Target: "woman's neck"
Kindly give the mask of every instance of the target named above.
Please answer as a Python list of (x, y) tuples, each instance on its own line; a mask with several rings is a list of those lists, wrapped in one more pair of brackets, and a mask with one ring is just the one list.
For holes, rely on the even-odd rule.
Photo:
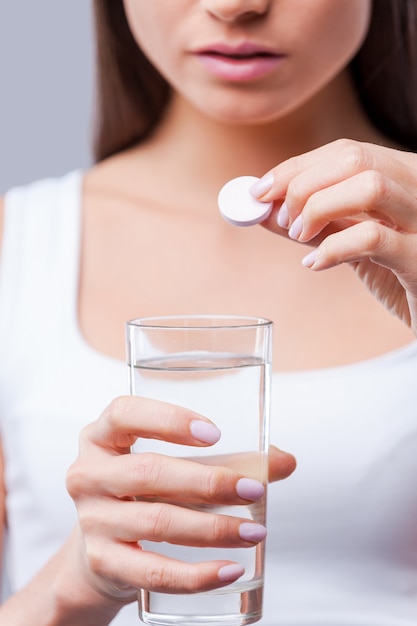
[[(269, 123), (247, 125), (227, 124), (208, 117), (177, 94), (173, 97), (161, 123), (149, 139), (128, 151), (110, 159), (108, 174), (104, 178), (134, 197), (140, 194), (149, 201), (157, 193), (165, 194), (169, 190), (168, 198), (180, 198), (183, 207), (197, 207), (211, 209), (216, 199), (218, 191), (227, 180), (240, 175), (250, 175), (261, 176), (283, 160), (343, 137), (372, 142), (384, 143), (384, 138), (371, 124), (357, 99), (349, 72), (340, 75), (302, 107)], [(139, 190), (137, 172), (141, 172)]]
[(206, 177), (210, 171), (214, 177), (229, 178), (243, 172), (259, 175), (283, 160), (343, 137), (366, 141), (383, 141), (382, 137), (367, 118), (358, 100), (348, 71), (339, 76), (301, 108), (269, 123), (249, 125), (239, 125), (227, 124), (208, 117), (196, 109), (178, 94), (174, 95), (164, 119), (146, 147), (146, 151), (159, 151), (166, 156), (171, 168), (175, 154), (175, 164), (183, 169), (191, 167), (196, 172), (200, 169)]

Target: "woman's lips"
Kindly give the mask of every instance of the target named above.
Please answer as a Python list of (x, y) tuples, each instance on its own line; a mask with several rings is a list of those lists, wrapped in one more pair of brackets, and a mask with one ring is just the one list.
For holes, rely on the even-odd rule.
[(197, 58), (208, 71), (215, 76), (222, 79), (234, 82), (244, 82), (254, 80), (264, 76), (273, 70), (282, 59), (284, 55), (250, 44), (243, 44), (236, 47), (232, 47), (220, 44), (220, 45), (211, 46), (196, 52)]

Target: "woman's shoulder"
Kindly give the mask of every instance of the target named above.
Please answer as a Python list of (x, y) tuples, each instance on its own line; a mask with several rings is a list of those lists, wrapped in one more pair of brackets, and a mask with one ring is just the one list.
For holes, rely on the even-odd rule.
[(31, 199), (36, 200), (44, 195), (51, 194), (61, 190), (65, 191), (68, 187), (82, 179), (84, 172), (78, 168), (61, 175), (47, 176), (31, 181), (16, 185), (8, 189), (4, 195), (3, 199), (4, 209), (5, 211), (10, 199), (18, 198), (23, 199)]
[(1, 251), (1, 244), (3, 237), (3, 231), (4, 211), (4, 197), (0, 197), (0, 253)]
[(3, 234), (10, 217), (15, 222), (19, 220), (23, 224), (30, 220), (41, 221), (44, 215), (46, 219), (60, 207), (73, 207), (74, 203), (79, 204), (82, 187), (83, 175), (83, 170), (74, 170), (61, 176), (42, 178), (12, 187), (5, 192), (2, 204)]
[(14, 186), (7, 190), (0, 200), (0, 258), (3, 262), (3, 254), (7, 240), (17, 240), (19, 232), (28, 231), (38, 233), (49, 224), (57, 223), (57, 216), (61, 216), (59, 221), (70, 221), (77, 218), (78, 211), (75, 209), (80, 206), (83, 175), (82, 170), (75, 170), (61, 176), (45, 178)]

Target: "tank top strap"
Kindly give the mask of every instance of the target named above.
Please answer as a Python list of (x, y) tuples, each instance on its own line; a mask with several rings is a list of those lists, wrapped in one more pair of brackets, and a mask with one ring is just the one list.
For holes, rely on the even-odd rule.
[(4, 229), (0, 259), (0, 333), (1, 343), (19, 335), (23, 327), (31, 327), (32, 334), (48, 327), (49, 320), (53, 319), (55, 324), (73, 319), (77, 303), (81, 230), (81, 198), (82, 172), (77, 170), (61, 178), (38, 181), (29, 185), (12, 189), (5, 194)]

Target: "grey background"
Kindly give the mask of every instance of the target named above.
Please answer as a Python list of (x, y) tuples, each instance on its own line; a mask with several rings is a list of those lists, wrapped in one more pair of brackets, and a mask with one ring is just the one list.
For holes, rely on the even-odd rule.
[(73, 169), (87, 167), (91, 162), (91, 136), (94, 89), (94, 60), (91, 7), (91, 0), (0, 0), (0, 196), (10, 187), (48, 176), (59, 176)]

